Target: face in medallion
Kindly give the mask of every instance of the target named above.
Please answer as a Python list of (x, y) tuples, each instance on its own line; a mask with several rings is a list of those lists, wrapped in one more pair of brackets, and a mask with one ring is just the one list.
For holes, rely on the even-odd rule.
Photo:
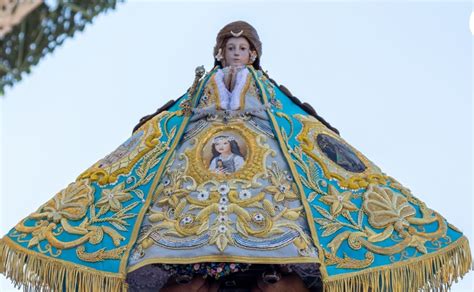
[[(213, 149), (218, 152), (218, 153), (223, 155), (226, 156), (230, 155), (232, 153), (231, 146), (231, 140), (230, 136), (221, 136), (217, 138), (216, 137), (213, 144), (214, 148)], [(237, 143), (237, 147), (238, 149), (238, 145)]]
[(210, 140), (210, 151), (208, 167), (209, 171), (220, 174), (231, 174), (241, 169), (245, 162), (245, 158), (244, 151), (246, 147), (241, 138), (236, 135), (225, 133), (219, 133)]

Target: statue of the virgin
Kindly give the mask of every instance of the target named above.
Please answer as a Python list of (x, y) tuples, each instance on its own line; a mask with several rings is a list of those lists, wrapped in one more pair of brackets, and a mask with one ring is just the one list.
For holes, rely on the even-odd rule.
[(243, 20), (225, 25), (218, 33), (214, 50), (215, 66), (208, 73), (202, 66), (196, 69), (194, 82), (183, 96), (169, 102), (152, 114), (142, 118), (127, 141), (79, 175), (77, 179), (11, 229), (0, 241), (0, 271), (17, 285), (34, 290), (73, 291), (328, 291), (391, 291), (444, 290), (470, 270), (472, 260), (467, 238), (441, 215), (427, 206), (406, 187), (384, 172), (349, 143), (307, 103), (303, 103), (283, 86), (276, 84), (261, 67), (262, 45), (256, 30)]

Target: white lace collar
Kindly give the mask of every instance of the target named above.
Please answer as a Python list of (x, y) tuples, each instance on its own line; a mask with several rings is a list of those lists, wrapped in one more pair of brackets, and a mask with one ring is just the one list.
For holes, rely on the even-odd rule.
[(219, 93), (220, 104), (222, 109), (231, 110), (235, 110), (239, 109), (240, 105), (240, 99), (242, 91), (245, 86), (249, 72), (249, 71), (246, 67), (242, 67), (237, 73), (235, 86), (231, 93), (225, 85), (224, 80), (225, 75), (230, 67), (227, 67), (223, 69), (218, 69), (215, 75), (215, 79)]

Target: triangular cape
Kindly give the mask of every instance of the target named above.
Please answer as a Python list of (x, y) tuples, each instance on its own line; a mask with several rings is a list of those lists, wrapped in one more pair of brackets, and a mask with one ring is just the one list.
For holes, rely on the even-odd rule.
[[(260, 93), (262, 103), (271, 105), (267, 110), (274, 133), (294, 177), (311, 231), (311, 236), (318, 250), (325, 291), (351, 291), (360, 289), (367, 291), (414, 291), (420, 288), (431, 289), (447, 289), (454, 281), (469, 271), (472, 261), (467, 238), (438, 213), (427, 206), (398, 181), (384, 173), (373, 163), (322, 122), (307, 112), (261, 71), (248, 66)], [(139, 228), (161, 178), (165, 166), (180, 140), (191, 115), (191, 109), (197, 105), (207, 80), (217, 71), (215, 67), (211, 72), (198, 76), (194, 85), (174, 103), (152, 117), (148, 117), (118, 149), (86, 170), (74, 181), (10, 230), (0, 241), (0, 271), (18, 285), (36, 289), (74, 291), (126, 291), (127, 260), (139, 234)]]

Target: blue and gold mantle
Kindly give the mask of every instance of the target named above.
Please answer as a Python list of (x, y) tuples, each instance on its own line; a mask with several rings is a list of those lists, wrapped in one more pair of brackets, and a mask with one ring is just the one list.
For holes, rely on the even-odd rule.
[[(268, 105), (267, 112), (275, 135), (294, 178), (311, 232), (311, 237), (318, 251), (325, 291), (414, 291), (418, 289), (447, 289), (457, 279), (469, 271), (472, 260), (467, 238), (436, 211), (430, 209), (398, 181), (384, 173), (373, 163), (336, 133), (300, 107), (263, 73), (249, 66), (263, 104)], [(131, 137), (110, 154), (97, 162), (84, 172), (74, 181), (10, 230), (0, 241), (0, 271), (18, 285), (35, 290), (77, 291), (124, 291), (128, 289), (126, 282), (127, 262), (138, 235), (140, 227), (167, 163), (179, 143), (190, 117), (190, 110), (197, 105), (207, 80), (215, 73), (215, 69), (200, 78), (188, 92), (169, 108), (159, 113), (138, 128)]]

